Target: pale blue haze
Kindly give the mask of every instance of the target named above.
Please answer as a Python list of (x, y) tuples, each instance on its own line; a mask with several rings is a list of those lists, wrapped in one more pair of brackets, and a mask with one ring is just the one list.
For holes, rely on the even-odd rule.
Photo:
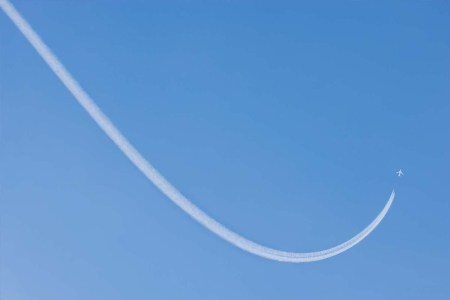
[[(0, 18), (1, 207), (0, 282), (1, 299), (424, 299), (447, 299), (450, 294), (450, 239), (448, 172), (450, 165), (450, 34), (450, 6), (446, 1), (387, 2), (373, 4), (358, 2), (305, 4), (240, 2), (106, 2), (13, 1), (13, 2), (86, 90), (138, 148), (173, 183), (203, 209), (238, 233), (269, 246), (294, 251), (311, 251), (332, 246), (347, 239), (367, 225), (381, 209), (394, 186), (398, 195), (386, 219), (365, 241), (342, 255), (317, 263), (293, 265), (268, 261), (234, 248), (202, 228), (173, 205), (134, 168), (94, 124), (2, 12)], [(406, 176), (398, 180), (394, 173), (401, 167)]]

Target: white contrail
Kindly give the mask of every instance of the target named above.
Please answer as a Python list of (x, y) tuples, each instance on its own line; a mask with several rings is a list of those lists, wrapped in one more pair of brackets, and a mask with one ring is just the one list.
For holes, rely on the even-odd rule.
[(114, 125), (70, 74), (32, 28), (8, 0), (0, 0), (0, 6), (7, 15), (35, 49), (71, 93), (97, 124), (135, 166), (164, 194), (190, 216), (211, 231), (232, 244), (246, 251), (265, 258), (279, 261), (296, 263), (317, 261), (334, 256), (356, 245), (375, 229), (385, 216), (394, 200), (395, 192), (391, 193), (390, 197), (382, 211), (365, 229), (349, 240), (335, 247), (320, 251), (304, 253), (282, 251), (266, 247), (249, 240), (223, 226), (192, 203), (164, 178), (133, 146)]

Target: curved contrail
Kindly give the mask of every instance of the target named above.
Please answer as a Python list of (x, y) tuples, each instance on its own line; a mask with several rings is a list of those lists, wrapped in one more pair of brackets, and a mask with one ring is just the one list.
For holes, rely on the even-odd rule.
[(75, 80), (27, 22), (8, 0), (0, 0), (0, 6), (7, 15), (71, 93), (97, 124), (135, 166), (165, 195), (195, 220), (220, 237), (234, 245), (250, 253), (272, 260), (296, 263), (318, 261), (334, 256), (356, 245), (375, 229), (385, 216), (394, 200), (395, 193), (393, 190), (389, 199), (381, 212), (365, 229), (349, 240), (337, 246), (325, 250), (305, 253), (281, 251), (264, 246), (247, 239), (225, 227), (196, 206), (190, 201), (173, 186), (147, 161), (121, 133)]

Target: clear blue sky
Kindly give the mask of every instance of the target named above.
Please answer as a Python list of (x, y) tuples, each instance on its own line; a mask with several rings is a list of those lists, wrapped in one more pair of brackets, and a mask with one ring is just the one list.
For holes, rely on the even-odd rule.
[[(1, 298), (10, 300), (33, 299), (389, 299), (448, 299), (450, 292), (449, 183), (450, 153), (450, 4), (446, 1), (319, 2), (306, 4), (275, 1), (266, 2), (144, 1), (17, 1), (13, 2), (87, 91), (144, 155), (194, 203), (235, 231), (269, 246), (294, 251), (311, 251), (331, 247), (355, 235), (379, 213), (394, 186), (398, 195), (385, 220), (365, 241), (341, 255), (321, 262), (305, 264), (279, 263), (252, 256), (217, 238), (179, 210), (143, 177), (96, 126), (2, 12), (0, 16), (1, 211), (0, 278)], [(399, 179), (394, 173), (401, 167), (406, 175)]]

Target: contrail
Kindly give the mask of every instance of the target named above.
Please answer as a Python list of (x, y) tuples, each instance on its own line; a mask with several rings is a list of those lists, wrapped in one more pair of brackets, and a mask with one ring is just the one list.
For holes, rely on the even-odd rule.
[(121, 133), (71, 75), (28, 23), (8, 0), (0, 0), (0, 7), (12, 21), (51, 69), (96, 123), (134, 165), (164, 194), (173, 202), (194, 219), (208, 229), (225, 240), (247, 252), (272, 260), (296, 263), (318, 261), (334, 256), (347, 250), (361, 241), (374, 230), (383, 219), (391, 206), (395, 196), (395, 190), (391, 193), (389, 199), (380, 213), (365, 229), (349, 240), (337, 246), (321, 251), (303, 253), (282, 251), (264, 246), (247, 239), (225, 227), (196, 206), (183, 195), (152, 166)]

